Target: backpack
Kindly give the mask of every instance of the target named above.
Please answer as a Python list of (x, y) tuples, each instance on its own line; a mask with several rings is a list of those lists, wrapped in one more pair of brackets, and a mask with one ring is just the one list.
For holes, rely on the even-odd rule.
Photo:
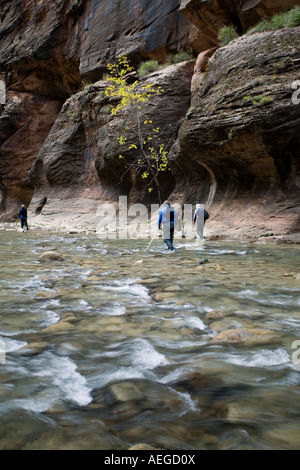
[(204, 209), (204, 221), (206, 221), (209, 217), (209, 213)]

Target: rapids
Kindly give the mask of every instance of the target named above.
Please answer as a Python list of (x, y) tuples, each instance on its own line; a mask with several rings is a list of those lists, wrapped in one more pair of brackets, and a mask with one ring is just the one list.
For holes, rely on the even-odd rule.
[[(0, 449), (44, 450), (53, 449), (104, 449), (125, 450), (138, 443), (145, 443), (159, 449), (223, 450), (228, 449), (300, 449), (300, 353), (300, 345), (299, 246), (248, 244), (239, 242), (207, 241), (203, 248), (176, 240), (177, 252), (167, 254), (161, 240), (155, 240), (147, 252), (148, 240), (100, 240), (96, 235), (47, 233), (33, 230), (25, 233), (1, 230), (0, 314)], [(265, 334), (238, 341), (216, 340), (217, 334), (233, 329), (247, 331), (264, 330)], [(39, 257), (48, 250), (63, 254), (64, 260), (39, 261)]]

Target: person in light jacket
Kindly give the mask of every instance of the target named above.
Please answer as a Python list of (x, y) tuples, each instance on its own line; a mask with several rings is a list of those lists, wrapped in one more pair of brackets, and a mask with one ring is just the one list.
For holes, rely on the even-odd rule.
[(209, 213), (205, 210), (203, 205), (199, 204), (196, 204), (196, 207), (193, 218), (193, 223), (196, 224), (196, 232), (200, 239), (203, 240), (204, 238), (204, 226), (206, 221), (209, 217)]

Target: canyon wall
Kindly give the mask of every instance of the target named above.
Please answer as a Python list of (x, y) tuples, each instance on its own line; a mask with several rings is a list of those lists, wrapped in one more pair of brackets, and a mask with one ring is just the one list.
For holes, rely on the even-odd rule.
[[(213, 237), (248, 237), (296, 241), (299, 231), (298, 195), (299, 191), (299, 148), (300, 104), (292, 100), (292, 85), (299, 77), (299, 27), (263, 33), (244, 34), (260, 20), (299, 3), (292, 0), (229, 0), (225, 1), (213, 0), (141, 0), (112, 2), (108, 0), (71, 0), (35, 3), (31, 0), (0, 0), (0, 73), (7, 90), (6, 104), (0, 107), (0, 221), (16, 221), (20, 203), (28, 204), (32, 223), (42, 226), (94, 230), (97, 224), (97, 207), (105, 200), (117, 205), (119, 196), (126, 195), (129, 203), (142, 202), (148, 205), (158, 203), (155, 191), (149, 194), (139, 179), (124, 170), (115, 138), (123, 120), (110, 115), (111, 104), (105, 94), (104, 76), (108, 62), (113, 62), (119, 54), (126, 53), (136, 68), (143, 60), (153, 59), (162, 64), (170, 54), (180, 50), (190, 50), (195, 59), (168, 67), (153, 73), (141, 81), (162, 85), (164, 93), (153, 98), (142, 112), (146, 117), (151, 109), (155, 122), (174, 143), (169, 156), (170, 170), (161, 177), (163, 196), (179, 203), (205, 202), (211, 213), (206, 235)], [(221, 26), (233, 24), (241, 37), (220, 48), (217, 34)], [(134, 117), (128, 112), (126, 116), (128, 140), (133, 138)]]
[(250, 238), (275, 236), (285, 233), (290, 240), (295, 239), (299, 230), (300, 118), (299, 100), (295, 100), (296, 94), (292, 87), (299, 76), (300, 27), (244, 36), (217, 50), (209, 62), (206, 72), (193, 74), (191, 106), (180, 129), (178, 141), (169, 160), (177, 183), (172, 197), (183, 202), (204, 201), (214, 215), (213, 232), (214, 236), (222, 236), (225, 231), (227, 236), (236, 237), (244, 233)]

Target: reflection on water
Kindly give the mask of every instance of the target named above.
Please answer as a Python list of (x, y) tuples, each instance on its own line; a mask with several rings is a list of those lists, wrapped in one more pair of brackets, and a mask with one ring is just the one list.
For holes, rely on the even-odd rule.
[[(203, 249), (187, 249), (180, 239), (175, 253), (165, 253), (162, 241), (155, 241), (147, 252), (148, 240), (101, 240), (91, 235), (63, 235), (33, 232), (1, 231), (0, 316), (0, 391), (0, 449), (126, 449), (141, 442), (163, 449), (298, 449), (300, 440), (300, 366), (293, 360), (293, 341), (300, 340), (299, 247), (217, 242), (206, 242)], [(38, 261), (47, 250), (65, 255), (63, 261)], [(224, 335), (233, 330), (235, 336)]]

